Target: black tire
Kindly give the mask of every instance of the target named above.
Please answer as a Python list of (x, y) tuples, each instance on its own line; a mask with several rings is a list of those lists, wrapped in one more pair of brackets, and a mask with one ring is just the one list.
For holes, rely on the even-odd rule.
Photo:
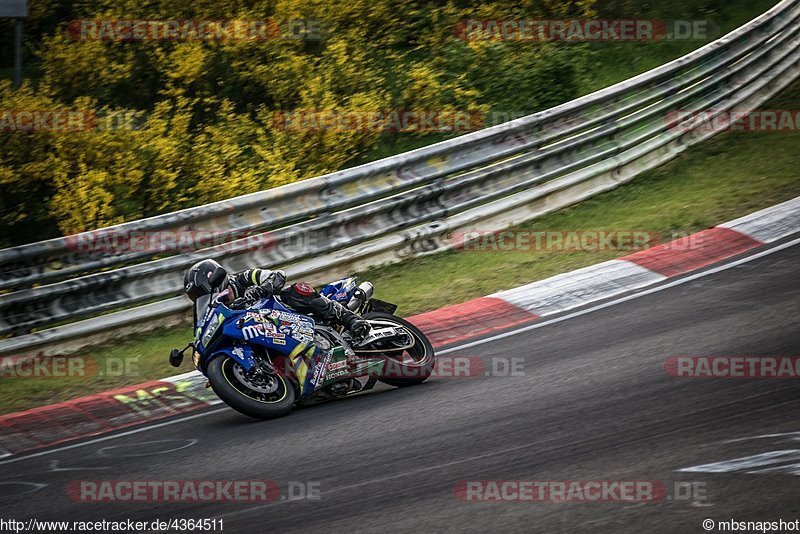
[[(214, 357), (209, 363), (207, 369), (207, 376), (213, 390), (227, 405), (243, 414), (260, 419), (270, 419), (284, 416), (290, 412), (295, 403), (296, 397), (296, 390), (291, 381), (279, 372), (275, 376), (279, 386), (274, 395), (275, 400), (248, 388), (246, 384), (237, 378), (233, 366), (239, 366), (239, 370), (242, 370), (240, 364), (226, 354)], [(264, 400), (258, 400), (259, 395)], [(245, 391), (250, 392), (249, 396)]]
[(393, 360), (387, 357), (387, 369), (384, 375), (378, 377), (379, 381), (395, 387), (406, 387), (420, 384), (429, 378), (435, 366), (435, 356), (433, 347), (429, 340), (417, 327), (405, 320), (389, 313), (379, 312), (371, 312), (364, 314), (363, 319), (379, 319), (394, 322), (408, 330), (415, 339), (415, 345), (407, 352), (415, 360), (414, 364)]

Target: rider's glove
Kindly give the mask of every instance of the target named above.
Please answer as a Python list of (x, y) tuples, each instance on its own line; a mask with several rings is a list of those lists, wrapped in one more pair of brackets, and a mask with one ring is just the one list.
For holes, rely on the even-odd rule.
[(363, 338), (370, 332), (371, 328), (368, 322), (362, 319), (359, 319), (354, 321), (350, 324), (349, 331), (355, 338)]
[(270, 287), (259, 285), (249, 287), (245, 290), (244, 297), (249, 301), (254, 301), (271, 296), (272, 292)]

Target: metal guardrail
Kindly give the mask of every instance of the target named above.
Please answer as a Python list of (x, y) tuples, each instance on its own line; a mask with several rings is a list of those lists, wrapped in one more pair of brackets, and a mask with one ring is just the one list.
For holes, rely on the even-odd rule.
[[(183, 270), (200, 258), (213, 256), (233, 271), (258, 265), (286, 267), (290, 276), (314, 276), (339, 266), (364, 266), (453, 247), (446, 233), (480, 223), (482, 229), (501, 228), (609, 189), (662, 162), (714, 133), (673, 129), (666, 119), (670, 111), (753, 108), (793, 80), (800, 71), (800, 0), (785, 0), (766, 13), (725, 36), (677, 60), (595, 93), (526, 117), (372, 163), (258, 193), (83, 234), (0, 250), (0, 321), (0, 335), (17, 336), (0, 341), (0, 354), (91, 334), (187, 310), (189, 301), (180, 296)], [(171, 250), (82, 252), (77, 244), (106, 236), (155, 231), (182, 233), (209, 231), (223, 237), (261, 235), (255, 250), (252, 236), (185, 254), (170, 255)], [(53, 324), (80, 320), (50, 329)]]

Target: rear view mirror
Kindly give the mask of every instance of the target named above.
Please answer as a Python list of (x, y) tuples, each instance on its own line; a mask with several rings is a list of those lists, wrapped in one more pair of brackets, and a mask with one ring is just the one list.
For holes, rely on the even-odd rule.
[(181, 365), (183, 358), (183, 351), (179, 350), (180, 349), (173, 348), (170, 353), (169, 360), (170, 365), (177, 368)]
[(216, 268), (209, 279), (209, 281), (211, 288), (217, 288), (221, 286), (225, 279), (226, 275), (226, 271), (221, 268)]

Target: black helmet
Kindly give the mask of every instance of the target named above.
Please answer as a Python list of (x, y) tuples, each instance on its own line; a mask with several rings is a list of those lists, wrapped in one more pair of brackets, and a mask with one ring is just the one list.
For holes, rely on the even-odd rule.
[(184, 279), (184, 290), (186, 294), (193, 302), (202, 296), (222, 291), (226, 287), (228, 282), (226, 270), (217, 262), (211, 259), (205, 259), (193, 265), (186, 273)]

